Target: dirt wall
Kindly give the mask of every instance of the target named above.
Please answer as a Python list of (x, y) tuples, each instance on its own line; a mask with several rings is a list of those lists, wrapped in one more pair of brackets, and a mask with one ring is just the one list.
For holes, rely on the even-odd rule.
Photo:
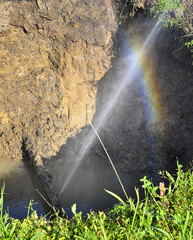
[(36, 1), (0, 1), (0, 8), (1, 12), (0, 21), (0, 49), (1, 53), (0, 58), (0, 153), (4, 153), (16, 159), (21, 159), (21, 149), (22, 145), (34, 156), (49, 157), (53, 156), (65, 142), (68, 137), (76, 134), (87, 122), (87, 112), (89, 111), (92, 117), (95, 111), (95, 101), (97, 89), (97, 83), (109, 69), (113, 55), (112, 47), (113, 43), (113, 38), (117, 29), (117, 23), (114, 15), (112, 5), (108, 6), (105, 1), (101, 0), (96, 2), (85, 0), (62, 1), (56, 0)]

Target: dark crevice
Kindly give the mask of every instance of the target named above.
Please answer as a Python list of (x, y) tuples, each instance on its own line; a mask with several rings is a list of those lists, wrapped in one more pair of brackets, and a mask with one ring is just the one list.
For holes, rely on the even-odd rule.
[(29, 153), (26, 148), (25, 140), (23, 138), (22, 143), (22, 148), (21, 146), (22, 154), (22, 160), (26, 161), (26, 163), (27, 161), (30, 166), (32, 165), (32, 161), (31, 161)]
[(29, 34), (28, 33), (24, 26), (22, 26), (22, 29), (25, 34)]

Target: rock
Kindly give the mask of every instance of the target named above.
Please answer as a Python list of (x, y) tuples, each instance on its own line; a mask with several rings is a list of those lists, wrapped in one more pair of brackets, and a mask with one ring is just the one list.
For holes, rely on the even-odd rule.
[(55, 208), (55, 210), (60, 211), (62, 208), (58, 195), (55, 190), (53, 184), (53, 180), (52, 182), (53, 177), (52, 175), (45, 166), (40, 156), (36, 156), (35, 159), (33, 156), (29, 155), (30, 159), (30, 163), (32, 164), (35, 169), (43, 187), (45, 191), (47, 198), (48, 196), (49, 205)]
[(2, 129), (0, 136), (0, 152), (4, 152), (10, 156), (16, 158), (21, 158), (21, 148), (24, 143), (31, 155), (49, 158), (54, 155), (65, 142), (69, 136), (75, 135), (81, 128), (87, 124), (88, 118), (88, 110), (90, 110), (89, 117), (91, 120), (95, 110), (95, 101), (97, 89), (97, 83), (109, 69), (113, 55), (112, 47), (113, 45), (113, 37), (117, 30), (117, 23), (113, 15), (113, 8), (105, 5), (105, 1), (101, 0), (96, 2), (85, 0), (67, 1), (51, 0), (26, 1), (0, 2), (0, 8), (1, 12), (0, 21), (0, 46), (1, 50), (0, 63), (0, 129)]
[(111, 1), (108, 1), (108, 5), (102, 0), (96, 2), (85, 0), (62, 1), (58, 0), (38, 0), (36, 1), (24, 1), (0, 2), (0, 48), (1, 52), (0, 59), (0, 156), (2, 152), (19, 161), (22, 157), (22, 145), (27, 152), (33, 166), (41, 181), (50, 203), (57, 209), (61, 209), (60, 203), (52, 182), (52, 174), (45, 168), (42, 158), (49, 158), (55, 154), (70, 136), (74, 136), (83, 127), (88, 123), (88, 118), (92, 119), (95, 109), (95, 102), (97, 90), (97, 83), (110, 68), (113, 56), (113, 38), (117, 30), (117, 24), (113, 10)]
[(182, 17), (183, 16), (183, 12), (179, 7), (175, 9), (170, 13), (171, 17), (175, 18)]

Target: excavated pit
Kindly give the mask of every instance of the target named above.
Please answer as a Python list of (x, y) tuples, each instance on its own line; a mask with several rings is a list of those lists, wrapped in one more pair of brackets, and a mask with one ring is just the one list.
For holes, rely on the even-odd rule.
[[(51, 204), (60, 210), (68, 201), (68, 207), (79, 200), (77, 195), (73, 198), (66, 196), (81, 189), (84, 183), (88, 193), (94, 192), (91, 202), (87, 202), (86, 211), (90, 208), (97, 209), (96, 205), (92, 201), (97, 198), (98, 187), (95, 183), (104, 177), (104, 185), (99, 183), (100, 188), (108, 187), (108, 182), (112, 179), (112, 192), (115, 180), (106, 156), (100, 144), (96, 139), (80, 163), (80, 175), (76, 171), (67, 192), (63, 192), (59, 200), (58, 195), (68, 175), (72, 170), (73, 164), (92, 131), (89, 125), (90, 120), (97, 126), (102, 111), (111, 99), (123, 80), (132, 62), (127, 62), (132, 52), (138, 51), (156, 22), (146, 19), (144, 7), (150, 1), (140, 1), (130, 13), (134, 15), (124, 29), (120, 28), (117, 34), (118, 25), (111, 2), (99, 0), (96, 4), (89, 1), (38, 1), (1, 2), (0, 48), (1, 46), (0, 67), (0, 153), (5, 154), (17, 160), (22, 159), (22, 145), (42, 183)], [(166, 31), (161, 29), (152, 40), (151, 45), (143, 56), (143, 61), (140, 66), (143, 70), (134, 76), (130, 84), (125, 87), (98, 132), (123, 179), (129, 194), (133, 196), (133, 185), (140, 186), (139, 179), (147, 175), (158, 181), (158, 170), (174, 170), (176, 166), (176, 157), (186, 166), (192, 159), (193, 130), (192, 123), (193, 70), (187, 49), (182, 50), (176, 40), (180, 32), (171, 29)], [(89, 176), (89, 168), (91, 177), (87, 187), (85, 178), (81, 179), (81, 171)], [(105, 209), (108, 205), (102, 204), (98, 209)], [(80, 205), (84, 204), (85, 198), (80, 198)], [(89, 200), (84, 191), (78, 191)], [(100, 201), (105, 198), (103, 194)], [(108, 203), (109, 199), (103, 201)]]
[[(161, 179), (158, 174), (158, 170), (168, 170), (175, 173), (177, 160), (187, 168), (192, 160), (193, 152), (192, 146), (193, 142), (192, 109), (193, 83), (193, 68), (184, 58), (184, 54), (177, 58), (173, 51), (176, 47), (175, 38), (176, 32), (160, 29), (156, 36), (152, 39), (151, 46), (144, 52), (140, 66), (143, 70), (134, 75), (133, 80), (123, 88), (119, 97), (113, 105), (111, 110), (103, 122), (98, 132), (112, 159), (123, 181), (129, 196), (135, 197), (134, 186), (141, 187), (140, 178), (146, 175), (157, 184)], [(89, 209), (102, 210), (106, 209), (115, 203), (112, 198), (105, 193), (104, 188), (116, 193), (123, 198), (125, 197), (113, 171), (105, 152), (97, 138), (87, 149), (82, 158), (78, 157), (84, 150), (94, 133), (91, 126), (87, 125), (74, 138), (69, 138), (66, 144), (62, 146), (58, 154), (50, 160), (44, 158), (44, 164), (53, 172), (53, 182), (58, 195), (76, 166), (78, 161), (81, 161), (60, 196), (61, 203), (69, 214), (71, 205), (77, 202), (77, 209), (87, 213)], [(109, 106), (132, 64), (128, 59), (136, 50), (140, 50), (144, 41), (155, 25), (154, 21), (146, 19), (142, 16), (137, 19), (126, 29), (121, 29), (117, 37), (119, 41), (119, 52), (113, 63), (111, 68), (99, 82), (96, 103), (96, 112), (92, 121), (93, 125), (97, 128), (105, 109)], [(142, 43), (137, 46), (137, 42)]]

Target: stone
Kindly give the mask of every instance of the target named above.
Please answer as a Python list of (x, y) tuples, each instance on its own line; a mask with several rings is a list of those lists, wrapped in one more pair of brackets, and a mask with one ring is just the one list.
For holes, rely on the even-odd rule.
[[(26, 149), (34, 156), (39, 155), (39, 156), (49, 158), (54, 155), (65, 142), (69, 136), (74, 136), (84, 126), (88, 123), (88, 110), (90, 110), (89, 116), (91, 120), (95, 110), (95, 101), (97, 89), (97, 82), (101, 79), (111, 66), (111, 60), (114, 56), (112, 51), (113, 43), (113, 37), (116, 33), (117, 29), (117, 24), (113, 10), (111, 1), (109, 1), (107, 6), (103, 0), (95, 2), (86, 0), (67, 1), (51, 0), (26, 1), (0, 2), (0, 8), (1, 12), (0, 21), (0, 77), (0, 129), (2, 129), (0, 136), (0, 152), (3, 152), (11, 157), (21, 159), (22, 152), (21, 148), (24, 143)], [(14, 126), (14, 132), (11, 130)]]
[(178, 18), (178, 17), (182, 17), (183, 16), (183, 12), (179, 7), (175, 9), (171, 12), (171, 17)]

